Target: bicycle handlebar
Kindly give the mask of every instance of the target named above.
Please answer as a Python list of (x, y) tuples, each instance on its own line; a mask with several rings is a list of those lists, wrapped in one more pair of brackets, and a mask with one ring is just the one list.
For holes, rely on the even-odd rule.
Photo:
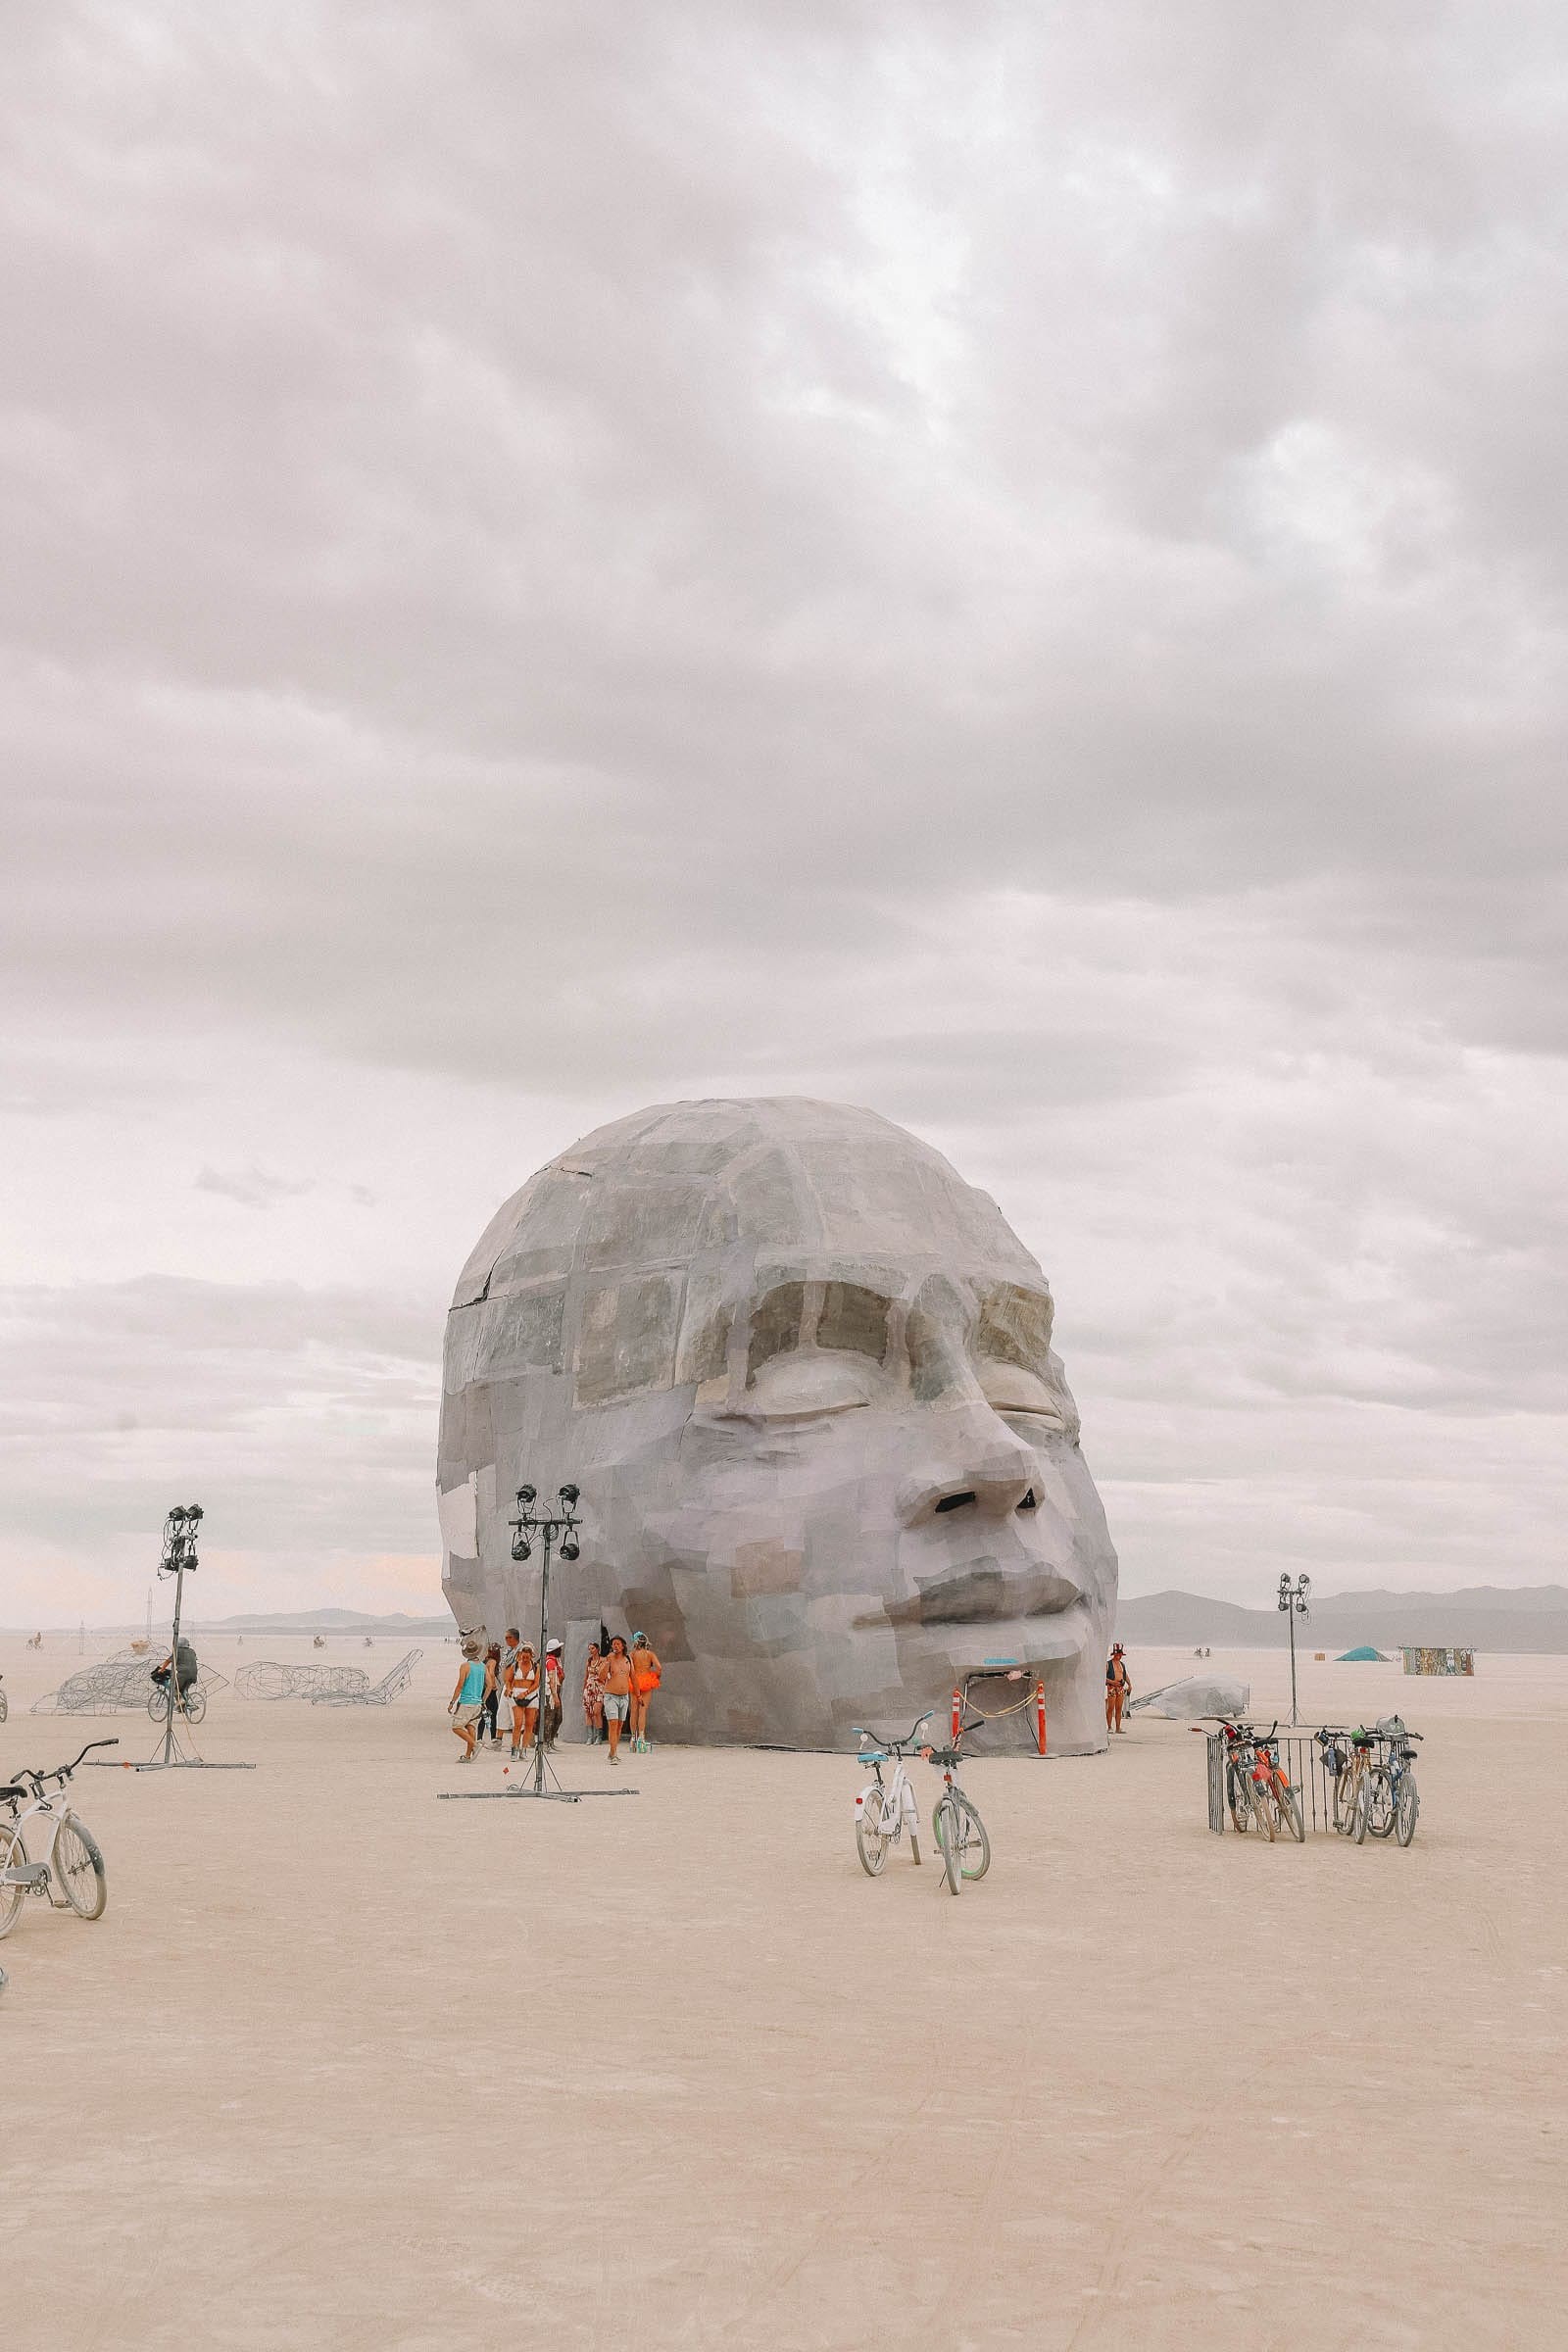
[(116, 1746), (120, 1743), (117, 1737), (88, 1742), (71, 1763), (47, 1771), (31, 1767), (22, 1768), (19, 1778), (31, 1782), (40, 1794), (43, 1785), (50, 1780), (57, 1780), (63, 1785), (74, 1772), (88, 1754), (99, 1748)]
[(897, 1739), (885, 1738), (859, 1726), (854, 1726), (861, 1741), (869, 1740), (872, 1744), (890, 1752), (897, 1752), (915, 1743), (917, 1735), (924, 1725), (930, 1721), (936, 1712), (934, 1708), (926, 1711), (914, 1724), (908, 1734)]

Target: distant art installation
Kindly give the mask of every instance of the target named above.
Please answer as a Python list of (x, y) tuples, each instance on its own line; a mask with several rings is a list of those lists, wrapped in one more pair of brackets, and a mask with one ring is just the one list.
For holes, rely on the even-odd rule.
[[(32, 1704), (32, 1714), (101, 1715), (146, 1709), (152, 1685), (148, 1653), (143, 1647), (124, 1650), (74, 1673), (55, 1691), (43, 1694)], [(194, 1688), (209, 1696), (227, 1686), (226, 1678), (203, 1668), (199, 1673)]]
[(1131, 1715), (1143, 1712), (1161, 1719), (1196, 1722), (1221, 1716), (1233, 1719), (1245, 1716), (1250, 1704), (1250, 1685), (1237, 1678), (1215, 1672), (1183, 1679), (1132, 1700), (1127, 1711)]
[(1406, 1646), (1401, 1650), (1404, 1675), (1433, 1676), (1474, 1676), (1475, 1669), (1473, 1649), (1466, 1646), (1455, 1647)]
[(328, 1666), (257, 1660), (240, 1669), (234, 1680), (235, 1695), (243, 1700), (270, 1701), (300, 1699), (315, 1704), (345, 1705), (386, 1705), (406, 1689), (421, 1652), (416, 1648), (408, 1653), (372, 1687), (365, 1670), (355, 1666)]
[(309, 1698), (322, 1692), (356, 1695), (364, 1692), (368, 1685), (368, 1676), (359, 1667), (303, 1665), (270, 1660), (256, 1660), (237, 1671), (233, 1686), (236, 1697), (249, 1701), (273, 1701)]
[[(647, 1632), (663, 1664), (657, 1728), (671, 1740), (833, 1746), (935, 1705), (945, 1720), (956, 1683), (1019, 1667), (1044, 1682), (1051, 1754), (1103, 1749), (1102, 1672), (1116, 1591), (1116, 1561), (1053, 1337), (1053, 1299), (1044, 1274), (992, 1202), (915, 1137), (866, 1109), (788, 1098), (657, 1105), (598, 1131), (544, 1168), (497, 1212), (463, 1271), (448, 1319), (438, 1469), (445, 1589), (460, 1629), (499, 1631), (537, 1618), (537, 1565), (513, 1563), (510, 1523), (519, 1483), (575, 1481), (584, 1495), (580, 1562), (558, 1574), (551, 1615), (567, 1639), (567, 1690), (599, 1632)], [(1034, 1749), (1035, 1713), (1000, 1707), (979, 1741)]]

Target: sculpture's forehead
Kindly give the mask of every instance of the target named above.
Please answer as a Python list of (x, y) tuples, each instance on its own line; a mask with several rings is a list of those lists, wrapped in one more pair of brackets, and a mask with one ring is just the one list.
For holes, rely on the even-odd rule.
[(971, 1280), (1007, 1282), (1044, 1290), (1044, 1276), (989, 1197), (965, 1183), (938, 1152), (877, 1115), (810, 1102), (695, 1104), (640, 1114), (587, 1139), (542, 1171), (501, 1211), (470, 1259), (454, 1303), (530, 1283), (576, 1277), (594, 1280), (618, 1270), (725, 1263), (731, 1297), (787, 1274), (874, 1281), (876, 1287), (904, 1290), (937, 1267)]

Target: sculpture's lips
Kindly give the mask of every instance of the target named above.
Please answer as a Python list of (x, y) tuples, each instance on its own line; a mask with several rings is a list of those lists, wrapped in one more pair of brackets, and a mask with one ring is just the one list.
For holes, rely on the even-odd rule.
[(936, 1579), (915, 1579), (917, 1590), (914, 1599), (891, 1605), (887, 1613), (892, 1623), (916, 1623), (928, 1626), (1048, 1616), (1063, 1613), (1084, 1596), (1077, 1582), (1051, 1568), (1004, 1571), (995, 1560), (985, 1559)]
[(885, 1604), (884, 1609), (857, 1623), (930, 1628), (951, 1632), (967, 1627), (984, 1636), (986, 1654), (1040, 1662), (1076, 1656), (1083, 1650), (1089, 1632), (1087, 1602), (1081, 1587), (1074, 1578), (1051, 1568), (1004, 1570), (996, 1560), (983, 1559), (940, 1577), (917, 1580), (914, 1597)]

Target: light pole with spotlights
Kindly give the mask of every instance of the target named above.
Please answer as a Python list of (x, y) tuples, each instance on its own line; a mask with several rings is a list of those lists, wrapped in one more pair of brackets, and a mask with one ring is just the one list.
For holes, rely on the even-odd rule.
[(167, 1721), (163, 1763), (167, 1768), (174, 1762), (175, 1721), (180, 1699), (178, 1662), (184, 1576), (200, 1565), (196, 1543), (203, 1516), (202, 1506), (197, 1504), (172, 1507), (166, 1520), (162, 1553), (157, 1572), (160, 1580), (174, 1576), (175, 1592), (167, 1698)]
[(1287, 1614), (1290, 1639), (1292, 1699), (1292, 1726), (1298, 1726), (1296, 1633), (1295, 1621), (1297, 1614), (1305, 1615), (1309, 1610), (1310, 1578), (1302, 1573), (1294, 1585), (1288, 1573), (1281, 1573), (1278, 1594), (1278, 1609)]
[(536, 1541), (541, 1546), (541, 1574), (538, 1663), (540, 1703), (535, 1739), (533, 1787), (514, 1793), (574, 1801), (566, 1791), (545, 1787), (547, 1769), (544, 1733), (548, 1712), (548, 1669), (547, 1656), (549, 1593), (553, 1548), (563, 1562), (569, 1563), (579, 1558), (578, 1526), (579, 1488), (569, 1483), (561, 1487), (556, 1510), (537, 1511), (537, 1489), (527, 1483), (516, 1490), (517, 1517), (513, 1520), (512, 1557), (519, 1563), (530, 1558)]

